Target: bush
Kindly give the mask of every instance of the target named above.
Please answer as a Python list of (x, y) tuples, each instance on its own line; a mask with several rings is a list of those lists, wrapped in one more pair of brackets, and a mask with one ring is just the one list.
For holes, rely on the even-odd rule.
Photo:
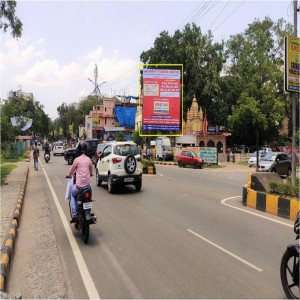
[(13, 143), (9, 143), (9, 145), (8, 143), (4, 149), (3, 153), (3, 157), (6, 159), (13, 159), (18, 158), (18, 151), (17, 146), (18, 148), (17, 144)]
[(287, 182), (288, 183), (280, 183), (276, 181), (270, 181), (269, 184), (269, 193), (274, 194), (280, 195), (284, 196), (295, 197), (299, 199), (299, 177), (297, 177), (296, 184), (296, 186), (292, 186), (290, 177), (288, 177)]
[(142, 159), (141, 164), (142, 162), (142, 167), (144, 167), (153, 166), (151, 167), (155, 166), (155, 162), (154, 161), (150, 161), (146, 159)]

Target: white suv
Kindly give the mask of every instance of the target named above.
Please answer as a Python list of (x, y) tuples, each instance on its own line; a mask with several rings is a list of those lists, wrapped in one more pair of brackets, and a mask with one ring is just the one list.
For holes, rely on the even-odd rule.
[(141, 159), (138, 149), (137, 145), (131, 141), (126, 142), (110, 142), (103, 150), (97, 163), (96, 168), (96, 180), (97, 186), (101, 185), (102, 181), (108, 181), (108, 189), (109, 193), (113, 193), (117, 185), (126, 185), (130, 184), (135, 185), (136, 190), (139, 191), (141, 190), (142, 182)]

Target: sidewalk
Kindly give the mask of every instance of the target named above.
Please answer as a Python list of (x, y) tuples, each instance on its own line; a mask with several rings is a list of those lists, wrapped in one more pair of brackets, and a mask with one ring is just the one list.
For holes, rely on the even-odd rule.
[(17, 201), (21, 186), (23, 181), (26, 168), (30, 165), (30, 162), (17, 162), (16, 164), (18, 167), (12, 170), (10, 174), (6, 177), (5, 184), (1, 188), (1, 250), (3, 249), (6, 239), (8, 233), (10, 228), (13, 217), (13, 214), (16, 207)]
[(20, 220), (17, 230), (17, 234), (6, 286), (6, 292), (12, 295), (21, 294), (23, 299), (43, 298), (44, 299), (67, 298), (67, 285), (52, 222), (49, 201), (53, 200), (47, 197), (46, 192), (48, 187), (45, 178), (41, 164), (36, 172), (33, 167), (33, 159), (29, 162), (18, 163), (18, 168), (14, 169), (6, 178), (7, 185), (2, 186), (1, 205), (2, 205), (1, 216), (1, 245), (5, 239), (12, 221), (13, 211), (16, 206), (20, 185), (24, 176), (26, 167), (29, 166), (29, 171), (23, 204), (20, 215)]

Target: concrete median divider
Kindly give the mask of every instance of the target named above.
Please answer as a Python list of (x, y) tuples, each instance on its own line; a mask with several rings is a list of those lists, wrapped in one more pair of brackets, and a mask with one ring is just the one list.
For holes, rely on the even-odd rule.
[(252, 174), (250, 172), (249, 176), (248, 183), (243, 186), (243, 205), (277, 216), (291, 220), (295, 220), (297, 214), (300, 209), (300, 203), (298, 199), (288, 198), (281, 196), (265, 193), (267, 192), (257, 191), (251, 188), (251, 178)]
[(16, 239), (17, 234), (17, 230), (19, 223), (22, 206), (24, 199), (27, 182), (28, 175), (29, 171), (29, 167), (27, 167), (25, 171), (24, 177), (22, 183), (16, 203), (16, 207), (13, 214), (12, 219), (11, 225), (7, 236), (4, 248), (2, 250), (1, 257), (1, 261), (0, 284), (0, 290), (5, 293), (6, 284), (13, 254), (14, 247)]
[(156, 167), (154, 166), (145, 166), (144, 168), (143, 166), (142, 173), (145, 174), (156, 174)]

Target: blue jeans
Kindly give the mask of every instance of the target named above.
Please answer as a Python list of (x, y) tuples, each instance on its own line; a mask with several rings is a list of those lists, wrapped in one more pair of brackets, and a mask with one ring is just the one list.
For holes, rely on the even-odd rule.
[(72, 189), (71, 195), (71, 199), (72, 209), (73, 215), (76, 215), (77, 213), (77, 203), (76, 199), (78, 195), (79, 195), (81, 191), (75, 186), (77, 185), (74, 185)]
[(34, 168), (37, 169), (38, 169), (38, 158), (34, 158)]

